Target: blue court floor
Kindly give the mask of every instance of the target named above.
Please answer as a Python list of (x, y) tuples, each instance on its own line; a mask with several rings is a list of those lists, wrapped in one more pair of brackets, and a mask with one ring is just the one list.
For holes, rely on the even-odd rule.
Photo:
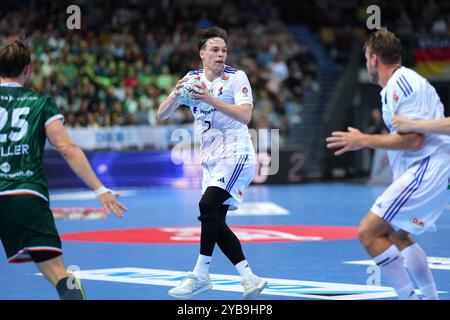
[[(338, 183), (340, 184), (308, 184), (285, 186), (251, 186), (245, 197), (246, 209), (228, 217), (228, 224), (238, 230), (239, 237), (247, 239), (243, 244), (244, 252), (254, 273), (269, 280), (269, 285), (257, 299), (395, 299), (395, 295), (382, 278), (380, 283), (376, 268), (370, 264), (369, 258), (354, 236), (354, 229), (385, 187)], [(93, 231), (89, 238), (83, 241), (63, 240), (65, 265), (79, 270), (84, 284), (88, 299), (126, 299), (151, 300), (172, 299), (166, 291), (178, 283), (184, 273), (193, 269), (198, 253), (198, 203), (200, 191), (196, 189), (155, 188), (122, 190), (123, 195), (120, 199), (130, 209), (123, 220), (111, 215), (103, 219), (81, 220), (55, 220), (61, 235)], [(0, 299), (57, 299), (56, 291), (38, 272), (34, 264), (8, 264), (4, 252), (0, 256)], [(448, 208), (440, 218), (437, 231), (415, 238), (428, 254), (441, 299), (450, 299), (450, 231), (450, 216)], [(211, 267), (214, 289), (200, 294), (195, 299), (242, 299), (242, 291), (236, 271), (216, 246)], [(51, 195), (51, 208), (100, 207), (92, 194), (83, 190), (52, 190)], [(97, 232), (107, 230), (117, 231), (107, 242), (100, 242)], [(144, 236), (137, 242), (127, 243), (127, 235), (136, 236), (140, 234)], [(345, 238), (325, 240), (331, 233), (331, 239), (339, 233)], [(352, 227), (334, 229), (326, 227)], [(301, 234), (307, 229), (308, 234)]]

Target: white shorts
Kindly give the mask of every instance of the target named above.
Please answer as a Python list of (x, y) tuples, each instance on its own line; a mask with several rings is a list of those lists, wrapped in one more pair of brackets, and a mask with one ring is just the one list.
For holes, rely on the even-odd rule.
[(398, 229), (402, 229), (412, 234), (418, 235), (426, 231), (433, 231), (435, 223), (447, 205), (450, 198), (449, 181), (450, 173), (449, 158), (440, 154), (438, 155), (432, 155), (414, 164), (388, 187), (372, 206), (371, 211), (391, 224)]
[(232, 197), (223, 203), (230, 206), (228, 210), (236, 210), (240, 203), (242, 203), (244, 194), (253, 179), (255, 171), (255, 156), (246, 154), (238, 157), (236, 161), (224, 160), (218, 160), (212, 163), (202, 164), (203, 169), (202, 194), (205, 192), (208, 187), (215, 186), (227, 191)]

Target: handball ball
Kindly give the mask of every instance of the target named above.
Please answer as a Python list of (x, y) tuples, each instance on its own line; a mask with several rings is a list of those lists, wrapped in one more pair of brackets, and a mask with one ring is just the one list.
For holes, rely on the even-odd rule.
[(192, 76), (188, 76), (188, 79), (180, 90), (180, 94), (178, 97), (178, 103), (182, 105), (187, 105), (185, 106), (193, 107), (198, 106), (200, 102), (196, 101), (193, 96), (193, 93), (200, 93), (200, 91), (195, 87), (194, 86), (195, 83), (200, 83), (200, 77), (196, 75), (190, 75)]

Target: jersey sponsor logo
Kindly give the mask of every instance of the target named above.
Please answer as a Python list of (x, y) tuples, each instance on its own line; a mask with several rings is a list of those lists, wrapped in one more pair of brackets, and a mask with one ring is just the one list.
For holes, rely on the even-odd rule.
[(208, 109), (202, 109), (196, 106), (192, 107), (192, 111), (195, 115), (197, 113), (206, 114), (210, 114), (217, 110), (216, 109), (209, 105), (204, 104), (203, 107), (204, 108), (210, 108)]
[(205, 114), (210, 114), (214, 112), (215, 111), (217, 110), (211, 106), (208, 107), (211, 109), (205, 110), (200, 110), (200, 113)]
[(0, 100), (4, 100), (9, 102), (15, 99), (14, 98), (14, 97), (10, 95), (4, 96), (5, 95), (1, 95), (0, 98)]
[(222, 178), (218, 179), (218, 182), (225, 183), (225, 180), (223, 176)]
[(31, 97), (18, 97), (15, 99), (19, 101), (23, 101), (28, 100), (26, 101), (33, 100), (38, 100), (38, 97), (37, 96), (33, 96)]
[(34, 96), (28, 97), (30, 96), (20, 97), (16, 97), (16, 98), (10, 95), (0, 95), (0, 100), (4, 100), (9, 102), (13, 100), (22, 101), (34, 101), (38, 99), (38, 97)]
[[(184, 227), (164, 227), (140, 228), (90, 231), (64, 234), (60, 237), (66, 241), (88, 241), (114, 243), (149, 243), (172, 244), (187, 244), (198, 243), (200, 240), (201, 228), (198, 226), (188, 226)], [(255, 243), (288, 242), (306, 242), (311, 241), (334, 240), (355, 239), (357, 236), (356, 227), (342, 226), (294, 226), (290, 225), (284, 226), (229, 226), (242, 242)]]
[(7, 162), (5, 162), (0, 165), (0, 170), (1, 170), (5, 173), (9, 173), (9, 172), (11, 168), (9, 163)]
[[(326, 300), (355, 300), (389, 298), (395, 298), (397, 295), (392, 287), (341, 283), (312, 281), (274, 278), (263, 278), (269, 282), (261, 294), (267, 295)], [(120, 268), (97, 269), (87, 270), (78, 270), (74, 271), (75, 275), (84, 280), (92, 280), (136, 284), (141, 284), (172, 287), (179, 285), (180, 281), (185, 278), (186, 271), (128, 267)], [(235, 275), (219, 274), (210, 274), (210, 279), (213, 285), (212, 290), (216, 291), (237, 292), (241, 297), (242, 291), (241, 278)], [(41, 272), (34, 275), (42, 276)]]
[(20, 171), (12, 173), (0, 173), (0, 177), (4, 178), (13, 179), (17, 178), (18, 177), (26, 177), (28, 178), (33, 176), (34, 174), (34, 172), (29, 170), (25, 171)]
[(414, 218), (413, 220), (413, 224), (414, 224), (420, 227), (425, 227), (425, 222), (424, 222), (421, 220), (417, 218)]

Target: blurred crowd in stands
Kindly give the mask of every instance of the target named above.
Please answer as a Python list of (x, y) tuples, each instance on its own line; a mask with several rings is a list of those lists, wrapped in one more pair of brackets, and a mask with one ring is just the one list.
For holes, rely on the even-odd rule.
[[(183, 124), (193, 121), (189, 108), (180, 108), (169, 121), (159, 122), (156, 113), (160, 101), (169, 94), (175, 83), (189, 71), (200, 67), (195, 36), (198, 30), (217, 24), (229, 32), (229, 54), (227, 64), (246, 70), (252, 85), (255, 106), (251, 128), (280, 128), (282, 136), (287, 134), (290, 127), (302, 122), (302, 99), (320, 94), (320, 86), (317, 80), (318, 62), (307, 46), (287, 31), (287, 24), (300, 22), (310, 27), (317, 34), (337, 64), (345, 64), (352, 37), (365, 35), (366, 8), (374, 1), (356, 0), (276, 1), (246, 0), (227, 2), (217, 0), (177, 1), (164, 0), (96, 1), (60, 1), (32, 0), (28, 1), (2, 1), (0, 13), (0, 33), (5, 41), (14, 37), (26, 38), (32, 50), (34, 75), (30, 84), (37, 90), (45, 92), (53, 98), (65, 116), (67, 127), (93, 127), (135, 125)], [(419, 32), (449, 33), (449, 1), (428, 0), (406, 2), (378, 1), (383, 7), (383, 21), (392, 21), (390, 27), (404, 34)], [(66, 8), (73, 3), (81, 7), (81, 30), (68, 30), (66, 26)]]
[(212, 1), (194, 8), (186, 6), (189, 1), (170, 2), (162, 1), (130, 1), (125, 4), (119, 1), (104, 1), (101, 6), (85, 1), (84, 5), (80, 5), (82, 14), (82, 30), (68, 31), (65, 24), (67, 16), (63, 2), (49, 2), (43, 7), (22, 9), (20, 5), (10, 7), (10, 11), (0, 20), (0, 33), (26, 37), (32, 50), (34, 75), (30, 84), (37, 90), (45, 92), (53, 98), (65, 116), (67, 127), (90, 127), (144, 124), (154, 126), (164, 123), (182, 124), (192, 122), (193, 118), (188, 108), (179, 108), (175, 116), (167, 121), (159, 122), (156, 113), (160, 101), (169, 94), (176, 82), (190, 70), (197, 69), (201, 67), (195, 36), (197, 31), (216, 24), (227, 29), (229, 52), (227, 64), (245, 70), (252, 85), (255, 106), (252, 127), (277, 128), (287, 129), (290, 125), (301, 122), (301, 101), (304, 93), (316, 93), (318, 89), (315, 82), (317, 65), (314, 56), (288, 33), (285, 26), (278, 18), (277, 8), (267, 2), (243, 1), (238, 5), (232, 5), (217, 1)]
[(424, 34), (450, 38), (450, 0), (425, 0), (415, 1), (401, 0), (397, 1), (387, 0), (316, 0), (314, 1), (292, 1), (285, 7), (289, 10), (284, 10), (283, 21), (287, 23), (294, 23), (299, 21), (313, 29), (327, 49), (334, 60), (338, 63), (346, 64), (352, 41), (356, 38), (365, 38), (367, 33), (366, 24), (367, 19), (374, 11), (367, 12), (368, 6), (377, 5), (380, 9), (380, 21), (382, 25), (395, 32), (402, 42), (404, 50), (403, 60), (405, 65), (413, 65), (415, 41), (418, 37)]

